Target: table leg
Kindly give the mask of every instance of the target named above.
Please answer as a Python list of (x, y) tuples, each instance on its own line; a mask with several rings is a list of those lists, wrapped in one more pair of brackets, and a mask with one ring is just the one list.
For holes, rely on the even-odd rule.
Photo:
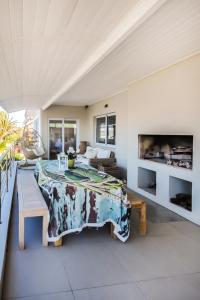
[(62, 241), (63, 243), (62, 236), (58, 241), (54, 242), (54, 246), (57, 247), (58, 247), (62, 246)]
[(19, 247), (22, 251), (24, 248), (24, 217), (20, 212), (19, 217)]
[(146, 212), (146, 203), (143, 203), (141, 208), (140, 217), (140, 234), (144, 236), (145, 234), (146, 236), (147, 227)]
[(117, 239), (116, 235), (114, 233), (114, 225), (111, 223), (110, 231), (111, 235), (111, 236), (115, 241)]
[(43, 243), (44, 246), (48, 246), (47, 236), (48, 226), (48, 217), (49, 216), (45, 215), (43, 217), (43, 233), (42, 237)]

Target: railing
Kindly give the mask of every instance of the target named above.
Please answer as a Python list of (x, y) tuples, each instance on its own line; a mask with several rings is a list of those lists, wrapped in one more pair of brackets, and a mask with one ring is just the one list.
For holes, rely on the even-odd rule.
[(9, 192), (9, 180), (11, 176), (12, 178), (13, 161), (14, 163), (15, 152), (14, 145), (11, 145), (0, 157), (0, 224), (2, 223), (1, 214), (3, 203), (7, 193)]

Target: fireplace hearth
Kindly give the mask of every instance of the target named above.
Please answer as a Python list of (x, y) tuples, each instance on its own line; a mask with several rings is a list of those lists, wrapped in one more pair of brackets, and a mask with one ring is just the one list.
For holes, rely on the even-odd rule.
[(193, 153), (193, 135), (143, 135), (138, 135), (139, 149), (139, 158), (149, 160), (156, 162), (165, 164), (177, 167), (187, 168), (188, 169), (192, 169)]

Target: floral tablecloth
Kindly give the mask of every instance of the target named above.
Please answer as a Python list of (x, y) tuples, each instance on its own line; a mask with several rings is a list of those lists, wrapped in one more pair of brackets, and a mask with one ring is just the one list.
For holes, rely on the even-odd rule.
[(127, 199), (127, 195), (123, 187), (123, 183), (115, 178), (88, 166), (80, 163), (76, 163), (75, 168), (70, 170), (62, 171), (58, 170), (58, 161), (39, 160), (36, 165), (35, 176), (47, 204), (49, 212), (48, 241), (56, 241), (61, 237), (72, 232), (79, 232), (85, 227), (101, 227), (107, 222), (112, 222), (114, 226), (114, 233), (120, 240), (124, 242), (128, 239), (130, 230), (130, 204)]

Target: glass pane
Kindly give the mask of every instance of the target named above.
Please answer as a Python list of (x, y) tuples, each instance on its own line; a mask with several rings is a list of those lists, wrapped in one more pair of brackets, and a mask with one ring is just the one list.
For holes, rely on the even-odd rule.
[(52, 159), (57, 159), (57, 154), (61, 152), (62, 152), (62, 120), (52, 120), (50, 121), (49, 122), (49, 158)]
[(99, 117), (101, 118), (96, 118), (96, 141), (97, 143), (101, 143), (105, 144), (106, 140), (106, 121), (105, 117)]
[(116, 129), (116, 115), (110, 115), (112, 116), (107, 116), (107, 144), (115, 145)]
[(76, 150), (76, 146), (77, 130), (77, 126), (76, 121), (66, 120), (64, 122), (64, 151), (67, 152), (70, 146), (71, 147), (73, 147), (75, 151)]

